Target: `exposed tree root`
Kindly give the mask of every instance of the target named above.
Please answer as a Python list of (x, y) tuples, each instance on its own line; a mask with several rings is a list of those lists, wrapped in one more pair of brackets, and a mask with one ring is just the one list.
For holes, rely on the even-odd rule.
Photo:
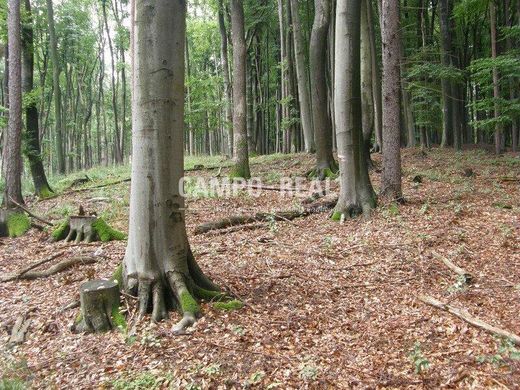
[(477, 318), (470, 315), (466, 310), (458, 308), (442, 302), (430, 296), (423, 295), (418, 298), (423, 302), (438, 309), (446, 311), (474, 326), (494, 335), (506, 338), (510, 340), (515, 344), (520, 346), (520, 336), (489, 324)]
[(325, 164), (321, 164), (310, 171), (306, 173), (307, 178), (311, 179), (315, 178), (321, 181), (328, 178), (333, 179), (337, 178), (339, 172), (339, 168), (338, 164), (334, 161)]
[(11, 281), (16, 279), (20, 279), (31, 280), (35, 279), (48, 277), (65, 270), (75, 265), (80, 264), (92, 264), (98, 261), (93, 257), (79, 256), (81, 257), (73, 257), (65, 259), (47, 269), (43, 271), (28, 271), (23, 273), (11, 274), (6, 276), (0, 280), (2, 282)]
[(302, 217), (330, 210), (335, 206), (337, 199), (325, 202), (318, 202), (307, 205), (304, 206), (302, 210), (295, 210), (275, 212), (271, 213), (263, 212), (257, 213), (253, 215), (241, 215), (233, 216), (216, 221), (202, 224), (196, 227), (194, 233), (197, 235), (206, 233), (213, 230), (218, 230), (228, 228), (232, 226), (243, 225), (251, 223), (259, 222), (291, 220)]

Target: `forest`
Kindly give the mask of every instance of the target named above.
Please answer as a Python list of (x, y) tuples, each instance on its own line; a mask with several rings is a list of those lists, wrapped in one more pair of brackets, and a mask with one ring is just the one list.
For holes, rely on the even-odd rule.
[(226, 389), (405, 388), (516, 389), (520, 384), (520, 0), (0, 0), (0, 389)]

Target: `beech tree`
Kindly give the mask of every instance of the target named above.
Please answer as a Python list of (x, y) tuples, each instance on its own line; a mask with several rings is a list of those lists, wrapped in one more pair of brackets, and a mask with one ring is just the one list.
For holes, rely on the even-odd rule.
[(400, 101), (399, 97), (400, 89), (400, 71), (399, 67), (400, 55), (399, 22), (399, 3), (394, 0), (382, 0), (382, 39), (383, 61), (383, 77), (382, 81), (383, 101), (383, 170), (381, 194), (391, 199), (398, 200), (402, 199), (401, 178), (401, 157), (400, 153), (401, 141), (400, 116)]
[(128, 243), (124, 260), (123, 274), (124, 288), (139, 298), (139, 313), (141, 317), (151, 308), (153, 321), (158, 321), (167, 317), (167, 309), (176, 308), (183, 313), (183, 319), (174, 327), (173, 331), (180, 331), (193, 323), (201, 311), (195, 299), (218, 293), (218, 289), (203, 273), (197, 264), (190, 249), (186, 232), (184, 200), (179, 187), (183, 173), (184, 95), (186, 4), (184, 0), (135, 0), (133, 68), (135, 72), (133, 76), (134, 93), (132, 101), (133, 111), (133, 155)]
[(46, 0), (49, 38), (49, 50), (52, 63), (53, 77), (53, 87), (55, 122), (55, 144), (57, 159), (58, 172), (63, 174), (66, 170), (65, 159), (65, 155), (63, 141), (63, 128), (62, 123), (60, 75), (61, 71), (59, 56), (58, 57), (57, 39), (55, 29), (53, 4), (51, 0)]
[(9, 82), (8, 86), (9, 94), (9, 109), (8, 126), (5, 144), (4, 158), (5, 166), (5, 188), (3, 200), (4, 205), (8, 208), (16, 208), (15, 202), (22, 204), (24, 203), (22, 195), (21, 184), (22, 165), (21, 152), (22, 116), (21, 53), (20, 5), (20, 0), (9, 0), (8, 5), (8, 41), (9, 63)]
[(325, 60), (327, 53), (327, 39), (329, 30), (330, 18), (330, 0), (315, 0), (315, 13), (310, 42), (310, 71), (311, 85), (312, 115), (314, 128), (316, 152), (316, 166), (312, 174), (320, 179), (334, 176), (338, 170), (338, 166), (334, 159), (332, 152), (332, 123), (328, 108), (327, 79), (327, 65)]
[(340, 195), (333, 214), (333, 219), (337, 220), (354, 217), (362, 213), (368, 215), (376, 205), (376, 197), (369, 178), (366, 154), (362, 133), (361, 106), (360, 26), (361, 14), (361, 0), (338, 0), (336, 9), (335, 72), (334, 107), (339, 166), (340, 170)]
[(246, 178), (250, 178), (247, 132), (246, 122), (247, 116), (246, 91), (246, 47), (244, 25), (244, 12), (242, 0), (231, 0), (231, 21), (233, 56), (233, 103), (234, 107), (233, 114), (233, 125), (235, 164), (231, 173), (231, 177)]

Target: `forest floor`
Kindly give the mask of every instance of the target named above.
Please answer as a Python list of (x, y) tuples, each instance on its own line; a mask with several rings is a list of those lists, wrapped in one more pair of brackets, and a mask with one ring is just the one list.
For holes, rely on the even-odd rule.
[[(244, 309), (228, 312), (218, 311), (210, 304), (202, 304), (203, 316), (185, 336), (169, 336), (168, 331), (179, 318), (174, 312), (169, 320), (156, 325), (142, 322), (134, 338), (123, 332), (84, 335), (72, 334), (69, 329), (79, 309), (59, 310), (78, 298), (78, 285), (91, 278), (109, 278), (124, 256), (125, 242), (81, 244), (48, 243), (49, 232), (34, 230), (19, 239), (0, 239), (0, 273), (13, 272), (59, 251), (71, 254), (101, 255), (102, 260), (93, 265), (83, 265), (41, 280), (0, 282), (0, 377), (7, 383), (19, 383), (34, 388), (78, 389), (85, 388), (147, 389), (152, 388), (399, 388), (520, 388), (520, 349), (418, 299), (424, 293), (462, 309), (493, 325), (520, 335), (520, 159), (510, 154), (497, 157), (475, 149), (461, 153), (435, 149), (424, 155), (417, 149), (403, 150), (404, 205), (380, 204), (369, 220), (360, 218), (342, 223), (330, 221), (326, 212), (290, 221), (274, 221), (224, 234), (192, 234), (197, 225), (232, 215), (296, 209), (302, 200), (266, 189), (258, 198), (244, 192), (224, 200), (193, 191), (187, 202), (188, 235), (198, 263), (215, 282), (232, 292), (245, 303)], [(56, 222), (82, 205), (88, 211), (96, 211), (115, 227), (127, 231), (129, 182), (78, 192), (64, 192), (59, 197), (29, 204), (31, 210)], [(252, 173), (273, 184), (284, 176), (303, 176), (312, 166), (313, 156), (301, 154), (253, 158)], [(27, 312), (32, 321), (25, 344), (7, 348), (8, 332), (17, 317)], [(474, 275), (474, 283), (465, 287), (435, 253), (447, 258)], [(211, 177), (217, 170), (191, 171), (189, 175)], [(380, 174), (377, 169), (371, 173), (375, 188), (379, 188)], [(125, 298), (125, 307), (135, 314), (134, 301)], [(474, 175), (466, 178), (465, 169), (473, 169)], [(373, 155), (377, 167), (381, 164), (379, 155)], [(412, 181), (419, 174), (423, 183)], [(104, 177), (105, 182), (118, 178)]]

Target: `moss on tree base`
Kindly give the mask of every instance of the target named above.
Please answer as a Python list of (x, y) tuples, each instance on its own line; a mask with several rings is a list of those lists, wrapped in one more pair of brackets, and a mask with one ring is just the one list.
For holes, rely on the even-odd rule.
[(19, 237), (26, 233), (31, 227), (31, 222), (29, 218), (25, 213), (15, 210), (0, 210), (0, 237), (9, 237), (14, 238)]
[(238, 310), (244, 307), (244, 303), (238, 300), (234, 299), (226, 302), (217, 302), (213, 303), (213, 307), (218, 310), (229, 311)]

